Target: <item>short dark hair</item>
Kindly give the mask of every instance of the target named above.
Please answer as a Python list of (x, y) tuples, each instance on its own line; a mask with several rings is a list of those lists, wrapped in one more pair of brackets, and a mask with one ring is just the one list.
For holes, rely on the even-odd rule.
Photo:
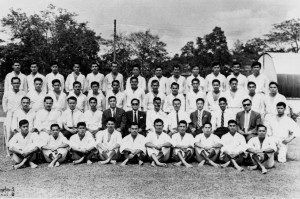
[(52, 85), (56, 84), (54, 83), (59, 83), (61, 86), (61, 83), (59, 79), (55, 79), (53, 80), (52, 81)]
[(77, 98), (73, 96), (70, 96), (67, 100), (68, 103), (70, 100), (75, 100), (73, 101), (77, 102)]
[(223, 101), (223, 102), (227, 103), (227, 99), (224, 97), (220, 97), (218, 101), (219, 101), (219, 103)]
[(140, 104), (140, 100), (136, 98), (134, 98), (131, 100), (131, 104), (134, 102), (132, 101), (136, 101), (134, 100), (138, 101), (138, 104)]
[(208, 124), (208, 126), (209, 124), (211, 128), (212, 126), (211, 122), (205, 122), (203, 125), (203, 127)]
[(137, 80), (138, 83), (138, 78), (134, 76), (130, 78), (130, 82), (134, 80), (134, 79)]
[(89, 104), (92, 100), (95, 100), (97, 104), (97, 98), (93, 97), (92, 96), (89, 100)]
[(134, 64), (132, 68), (133, 69), (134, 68), (138, 68), (140, 71), (141, 68), (139, 64)]
[(111, 99), (115, 99), (116, 101), (116, 97), (114, 96), (110, 96), (108, 99), (108, 103)]
[(214, 79), (212, 82), (213, 85), (216, 81), (220, 86), (221, 82), (217, 79)]
[(277, 85), (279, 84), (273, 81), (272, 80), (269, 84), (269, 88), (271, 85), (276, 85), (277, 89), (279, 85)]
[(12, 84), (14, 80), (18, 80), (20, 83), (21, 81), (19, 77), (12, 77), (11, 82)]
[(43, 80), (40, 78), (38, 77), (34, 79), (34, 83), (37, 81), (39, 81), (43, 83)]
[(240, 65), (238, 66), (241, 67), (241, 63), (236, 61), (235, 60), (232, 64), (232, 67), (236, 65)]
[(112, 61), (114, 62), (111, 62), (111, 66), (114, 64), (118, 66), (119, 65), (116, 61)]
[(256, 83), (252, 81), (250, 81), (247, 83), (247, 87), (249, 87), (251, 85), (255, 85), (256, 88)]
[(86, 127), (86, 123), (84, 122), (79, 122), (77, 123), (77, 127), (78, 129), (81, 125), (82, 126)]
[(163, 67), (160, 65), (159, 65), (155, 67), (155, 70), (159, 68), (163, 70)]
[(280, 106), (284, 106), (282, 107), (286, 108), (286, 103), (282, 102), (278, 102), (276, 105), (276, 107)]
[(81, 82), (77, 81), (76, 80), (73, 84), (73, 86), (74, 88), (76, 84), (80, 84), (78, 85), (82, 86)]
[(180, 120), (178, 124), (178, 126), (181, 124), (185, 124), (185, 126), (187, 126), (187, 122), (184, 120)]
[(196, 68), (197, 67), (200, 71), (200, 66), (198, 65), (194, 65), (193, 64), (192, 69)]
[(112, 122), (116, 123), (116, 119), (113, 117), (109, 117), (108, 119), (107, 117), (106, 124), (111, 121)]
[(154, 125), (160, 122), (160, 123), (164, 124), (163, 120), (159, 118), (154, 120)]
[(44, 98), (44, 102), (46, 102), (46, 100), (51, 100), (53, 103), (53, 98), (49, 96), (47, 96)]
[(19, 127), (20, 127), (26, 124), (29, 124), (28, 120), (24, 119), (20, 121), (19, 122)]
[(51, 124), (50, 129), (52, 130), (53, 127), (58, 127), (60, 130), (60, 126), (58, 124), (54, 123), (55, 124)]
[(181, 104), (181, 100), (177, 98), (176, 98), (174, 99), (173, 99), (172, 103), (173, 105), (175, 101), (179, 101)]
[(172, 87), (172, 86), (176, 85), (179, 89), (179, 84), (175, 82), (174, 81), (171, 85), (171, 89)]
[(159, 81), (155, 79), (151, 81), (151, 87), (154, 83), (158, 83), (159, 85)]
[(161, 98), (159, 97), (154, 97), (153, 100), (153, 102), (157, 101), (157, 100), (161, 101)]
[(238, 82), (237, 78), (231, 78), (229, 81), (230, 84), (234, 81)]
[(228, 121), (228, 125), (233, 123), (237, 125), (237, 124), (236, 120), (231, 119), (231, 120)]
[(212, 62), (211, 66), (213, 69), (214, 66), (218, 66), (219, 65), (220, 67), (220, 63), (218, 62)]
[(99, 87), (100, 86), (99, 82), (94, 81), (92, 82), (91, 83), (91, 88), (93, 85), (97, 85)]
[(130, 124), (130, 128), (132, 126), (138, 126), (138, 123), (136, 122), (131, 122)]
[(199, 98), (196, 100), (196, 104), (198, 101), (202, 101), (204, 104), (205, 100), (203, 98)]
[(242, 104), (247, 101), (251, 101), (250, 102), (252, 105), (252, 101), (248, 98), (247, 98), (243, 100), (242, 103)]
[(258, 124), (256, 127), (257, 131), (260, 127), (264, 127), (266, 131), (267, 129), (267, 127), (266, 126), (262, 124)]
[(119, 86), (120, 84), (119, 80), (113, 80), (112, 82), (112, 86), (114, 83), (118, 83)]
[(198, 78), (194, 78), (194, 80), (193, 78), (191, 82), (194, 83), (192, 82), (197, 81), (197, 83), (200, 83), (200, 80)]
[(25, 96), (21, 98), (21, 102), (25, 99), (29, 99), (27, 100), (31, 101), (29, 97)]
[(181, 66), (179, 64), (175, 64), (174, 66), (173, 64), (173, 71), (175, 68), (179, 68), (181, 71)]
[(258, 65), (261, 69), (261, 63), (257, 61), (254, 61), (251, 66), (252, 69), (253, 67)]
[(56, 61), (52, 61), (50, 64), (50, 66), (57, 65), (58, 65), (58, 62)]

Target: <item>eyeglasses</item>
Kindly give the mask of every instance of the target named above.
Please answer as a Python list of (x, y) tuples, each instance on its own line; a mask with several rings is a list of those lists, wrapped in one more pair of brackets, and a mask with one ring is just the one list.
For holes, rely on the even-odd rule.
[(251, 106), (251, 104), (243, 104), (244, 108), (246, 106)]
[(132, 105), (140, 105), (137, 103), (132, 103)]

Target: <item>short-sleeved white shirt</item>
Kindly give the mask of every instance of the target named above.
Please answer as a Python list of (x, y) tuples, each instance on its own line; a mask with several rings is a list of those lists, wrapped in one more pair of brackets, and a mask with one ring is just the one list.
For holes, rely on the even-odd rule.
[(120, 148), (120, 152), (122, 153), (126, 148), (136, 150), (141, 150), (145, 153), (146, 153), (145, 142), (146, 144), (146, 139), (143, 135), (139, 134), (138, 133), (136, 137), (134, 140), (131, 134), (130, 134), (123, 138)]

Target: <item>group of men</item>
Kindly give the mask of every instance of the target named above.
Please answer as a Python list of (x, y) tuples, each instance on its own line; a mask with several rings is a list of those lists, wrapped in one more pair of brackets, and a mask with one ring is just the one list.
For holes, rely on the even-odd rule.
[(171, 158), (177, 161), (176, 166), (184, 165), (188, 167), (193, 167), (189, 163), (194, 157), (201, 167), (206, 163), (216, 167), (226, 167), (231, 165), (242, 172), (240, 165), (246, 157), (250, 158), (254, 164), (250, 169), (260, 168), (263, 173), (267, 172), (266, 168), (274, 167), (274, 154), (278, 151), (278, 162), (286, 162), (287, 144), (292, 141), (299, 132), (299, 128), (295, 122), (286, 115), (286, 98), (278, 92), (278, 84), (274, 82), (269, 82), (268, 78), (260, 72), (261, 64), (255, 61), (252, 66), (253, 75), (246, 77), (240, 73), (241, 63), (234, 62), (232, 66), (232, 74), (226, 77), (220, 73), (220, 64), (215, 61), (212, 65), (213, 72), (204, 78), (199, 75), (200, 69), (198, 65), (192, 68), (192, 75), (186, 78), (181, 75), (181, 69), (179, 65), (173, 66), (173, 75), (169, 78), (163, 77), (163, 67), (156, 67), (155, 76), (150, 79), (147, 87), (145, 78), (140, 75), (140, 65), (133, 66), (132, 76), (127, 79), (125, 91), (123, 75), (118, 72), (118, 65), (114, 61), (111, 65), (111, 72), (105, 76), (99, 72), (99, 66), (94, 62), (91, 67), (92, 72), (85, 77), (80, 71), (80, 64), (74, 63), (73, 71), (64, 82), (64, 78), (58, 71), (58, 63), (51, 63), (51, 72), (45, 77), (38, 72), (38, 66), (35, 62), (31, 64), (31, 74), (26, 76), (20, 72), (20, 63), (16, 61), (13, 65), (13, 71), (6, 76), (3, 103), (3, 108), (7, 115), (5, 123), (5, 137), (8, 148), (16, 164), (15, 170), (28, 164), (33, 168), (37, 166), (34, 162), (37, 152), (42, 152), (46, 161), (50, 162), (49, 167), (57, 166), (69, 156), (75, 165), (85, 161), (91, 165), (93, 160), (100, 159), (100, 164), (115, 163), (123, 155), (124, 160), (120, 166), (124, 166), (129, 162), (136, 161), (141, 165), (148, 154), (152, 166), (166, 166), (166, 162)]

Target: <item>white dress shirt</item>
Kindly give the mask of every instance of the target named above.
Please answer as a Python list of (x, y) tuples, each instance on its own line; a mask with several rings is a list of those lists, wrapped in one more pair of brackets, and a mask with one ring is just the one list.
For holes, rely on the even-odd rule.
[(17, 75), (13, 70), (12, 72), (8, 73), (5, 78), (4, 85), (4, 92), (8, 91), (12, 91), (13, 89), (11, 82), (11, 80), (13, 77), (17, 77), (20, 78), (21, 82), (20, 83), (20, 87), (19, 89), (23, 91), (27, 92), (28, 88), (27, 90), (27, 80), (26, 76), (22, 73), (21, 72)]
[(187, 76), (186, 83), (187, 92), (191, 92), (193, 90), (192, 81), (193, 79), (197, 78), (200, 81), (199, 90), (203, 92), (206, 92), (206, 87), (205, 80), (202, 76), (198, 75), (196, 78), (192, 73), (192, 76), (191, 74), (188, 78)]
[(50, 130), (50, 127), (51, 125), (57, 123), (61, 128), (61, 119), (60, 121), (61, 112), (57, 110), (53, 110), (53, 109), (50, 111), (45, 110), (47, 109), (42, 109), (37, 112), (36, 113), (36, 118), (34, 123), (34, 127), (40, 131), (43, 129)]
[(268, 94), (265, 95), (266, 112), (266, 114), (272, 115), (276, 115), (277, 113), (277, 106), (276, 108), (277, 103), (282, 102), (284, 102), (287, 106), (288, 108), (288, 106), (287, 102), (286, 97), (279, 93), (278, 93), (273, 97), (272, 97)]
[(146, 139), (146, 143), (148, 143), (148, 142), (153, 144), (157, 146), (158, 145), (159, 145), (169, 142), (171, 145), (172, 143), (172, 141), (169, 135), (163, 132), (159, 135), (155, 132), (149, 132), (147, 135)]
[(109, 90), (110, 92), (112, 89), (112, 84), (113, 80), (118, 80), (120, 84), (120, 90), (121, 92), (124, 91), (124, 86), (123, 75), (120, 73), (119, 72), (115, 78), (114, 78), (112, 74), (113, 73), (110, 73), (106, 75), (104, 79), (104, 85), (105, 91), (107, 94)]
[[(121, 145), (122, 143), (122, 136), (120, 132), (115, 130), (114, 131), (111, 135), (110, 139), (108, 142), (109, 135), (108, 135), (109, 133), (107, 129), (104, 129), (106, 130), (100, 131), (96, 134), (96, 144), (101, 144), (103, 148), (98, 148), (101, 153), (105, 150), (113, 147), (117, 144)], [(118, 152), (118, 149), (115, 149), (115, 152)]]
[(231, 154), (237, 154), (241, 151), (243, 151), (244, 152), (247, 148), (246, 140), (245, 140), (244, 136), (236, 132), (233, 137), (229, 132), (222, 136), (221, 141), (223, 146), (221, 149), (222, 154), (225, 150), (229, 152)]
[[(178, 127), (177, 120), (177, 118), (176, 111), (174, 110), (172, 111), (168, 114), (167, 119), (169, 121), (169, 125), (168, 129), (171, 131), (172, 131)], [(179, 110), (178, 113), (178, 117), (179, 121), (178, 122), (182, 120), (185, 120), (187, 123), (188, 125), (191, 121), (190, 118), (187, 112), (183, 111), (184, 110)]]
[(193, 90), (190, 91), (186, 94), (186, 112), (190, 113), (189, 114), (194, 111), (197, 110), (196, 100), (199, 98), (201, 98), (205, 100), (206, 96), (207, 95), (204, 92), (200, 91), (199, 90), (196, 94)]
[(220, 145), (221, 143), (221, 139), (219, 137), (212, 133), (209, 137), (207, 137), (203, 134), (205, 133), (202, 133), (200, 134), (195, 137), (195, 142), (199, 143), (204, 147), (208, 147), (219, 143)]
[(76, 108), (82, 112), (84, 112), (86, 108), (87, 99), (86, 95), (85, 95), (81, 92), (79, 96), (78, 96), (73, 92), (75, 91), (71, 91), (67, 97), (67, 99), (72, 96), (73, 96), (77, 99), (77, 103)]
[(257, 93), (261, 93), (261, 92), (265, 94), (269, 93), (268, 92), (269, 86), (269, 79), (263, 74), (259, 74), (256, 78), (252, 73), (249, 77), (248, 75), (248, 82), (252, 81), (253, 82), (256, 84), (256, 91)]
[(161, 100), (161, 107), (163, 107), (164, 103), (166, 97), (165, 94), (158, 92), (159, 93), (155, 96), (153, 92), (152, 91), (150, 92), (145, 95), (144, 102), (144, 111), (151, 110), (153, 110), (154, 109), (153, 100), (155, 97), (159, 97)]
[(238, 90), (241, 90), (246, 91), (247, 89), (247, 85), (248, 81), (247, 77), (240, 73), (238, 74), (240, 75), (236, 76), (232, 73), (227, 77), (226, 86), (226, 90), (229, 90), (230, 88), (230, 82), (229, 84), (230, 79), (235, 78), (238, 80), (238, 87), (237, 85)]
[[(75, 83), (75, 73), (73, 71), (72, 73), (68, 75), (66, 80), (65, 85), (66, 92), (74, 91), (73, 86), (74, 81)], [(81, 83), (81, 88), (83, 89), (81, 89), (84, 93), (85, 89), (85, 76), (80, 73), (79, 74), (77, 77), (77, 80), (76, 81), (77, 81)]]
[(219, 73), (216, 77), (213, 73), (209, 74), (208, 74), (205, 79), (205, 83), (207, 88), (206, 89), (207, 92), (209, 92), (213, 91), (212, 81), (215, 79), (218, 79), (220, 82), (220, 91), (224, 92), (226, 89), (226, 78), (223, 74)]
[(171, 95), (171, 85), (174, 81), (175, 82), (179, 84), (179, 88), (178, 93), (181, 94), (185, 94), (186, 92), (185, 93), (186, 85), (186, 79), (185, 77), (180, 75), (178, 79), (175, 78), (173, 74), (168, 80), (167, 91), (168, 96), (170, 93)]
[(163, 120), (164, 124), (163, 130), (167, 131), (168, 129), (168, 122), (167, 115), (161, 110), (158, 112), (157, 112), (154, 110), (148, 110), (146, 114), (146, 130), (153, 131), (154, 133), (155, 129), (154, 126), (154, 122), (156, 119), (160, 119)]
[(91, 90), (91, 83), (94, 82), (98, 82), (99, 84), (99, 91), (104, 91), (104, 76), (103, 74), (98, 72), (96, 75), (92, 72), (93, 73), (89, 73), (86, 77), (86, 81), (85, 83), (86, 89), (84, 90), (89, 91)]
[(55, 74), (51, 72), (52, 73), (50, 73), (46, 75), (47, 87), (48, 92), (53, 90), (52, 82), (54, 79), (58, 79), (60, 81), (61, 85), (61, 90), (63, 91), (65, 87), (65, 83), (64, 78), (60, 73), (57, 73), (55, 76)]
[(86, 101), (86, 110), (90, 110), (90, 108), (89, 101), (91, 97), (93, 97), (97, 99), (97, 109), (101, 111), (105, 110), (105, 97), (102, 92), (101, 90), (98, 94), (99, 95), (94, 95), (92, 90), (91, 89), (88, 93)]
[(30, 105), (33, 110), (37, 112), (38, 111), (44, 108), (44, 98), (46, 97), (46, 93), (45, 91), (41, 91), (39, 94), (35, 89), (30, 91), (29, 91), (26, 96), (30, 98)]
[(122, 92), (119, 91), (116, 95), (111, 89), (107, 94), (106, 97), (106, 109), (110, 108), (110, 106), (108, 100), (110, 96), (115, 96), (117, 101), (116, 106), (116, 107), (121, 108), (125, 110), (127, 105), (126, 100), (126, 95)]
[(277, 150), (277, 148), (275, 140), (271, 138), (266, 136), (262, 144), (261, 143), (258, 137), (254, 137), (249, 140), (247, 144), (247, 149), (253, 148), (251, 149), (263, 151), (270, 148), (274, 150), (275, 153)]
[(173, 110), (174, 110), (173, 104), (173, 100), (176, 98), (181, 100), (181, 105), (180, 110), (186, 111), (185, 110), (185, 98), (183, 94), (179, 94), (176, 96), (175, 97), (172, 93), (168, 95), (167, 95), (165, 99), (163, 110), (164, 112), (168, 113), (172, 111)]
[[(145, 78), (139, 75), (137, 78), (138, 78), (138, 88), (139, 88), (145, 92), (146, 90), (146, 82)], [(134, 77), (132, 76), (128, 77), (127, 79), (126, 84), (126, 89), (131, 87), (130, 80), (131, 77)]]
[(123, 138), (120, 148), (120, 152), (123, 153), (124, 149), (139, 150), (143, 151), (143, 153), (146, 153), (146, 149), (145, 146), (146, 142), (146, 138), (142, 135), (141, 134), (137, 134), (136, 138), (134, 140), (131, 134), (130, 134)]
[(31, 133), (29, 132), (25, 137), (20, 133), (15, 134), (10, 140), (8, 144), (10, 150), (11, 149), (14, 147), (20, 150), (20, 149), (23, 151), (29, 151), (35, 148), (36, 147), (40, 147), (39, 141), (39, 137), (37, 133)]
[(86, 110), (84, 114), (84, 119), (87, 126), (87, 128), (94, 130), (98, 130), (97, 129), (102, 127), (102, 116), (103, 112), (99, 110), (96, 110), (95, 112), (91, 110)]
[(25, 96), (25, 92), (21, 90), (20, 89), (17, 93), (12, 90), (8, 90), (10, 91), (5, 92), (3, 97), (2, 102), (3, 111), (6, 112), (10, 112), (12, 113), (20, 108), (21, 108), (21, 99)]
[(31, 130), (34, 126), (34, 122), (36, 114), (36, 112), (31, 109), (26, 113), (22, 108), (20, 108), (14, 112), (12, 121), (11, 128), (12, 130), (20, 128), (19, 127), (19, 122), (22, 120), (26, 119), (29, 123), (29, 130)]
[(134, 91), (130, 88), (128, 88), (124, 91), (125, 97), (126, 95), (126, 100), (127, 106), (125, 110), (127, 111), (132, 109), (131, 104), (131, 100), (135, 98), (138, 99), (139, 99), (140, 103), (140, 107), (143, 107), (144, 105), (145, 92), (142, 89), (138, 88)]
[(73, 110), (73, 115), (72, 112), (70, 109), (65, 110), (62, 114), (61, 119), (62, 123), (66, 125), (68, 127), (77, 127), (77, 125), (79, 122), (83, 122), (85, 121), (84, 119), (84, 115), (81, 111), (77, 110), (78, 109)]
[(50, 96), (53, 100), (53, 104), (52, 109), (57, 110), (62, 112), (62, 111), (66, 110), (67, 106), (67, 101), (66, 103), (67, 97), (67, 96), (62, 90), (59, 96), (58, 95), (58, 99), (56, 94), (53, 90), (48, 92), (47, 96)]
[(44, 146), (47, 146), (53, 148), (55, 147), (56, 148), (62, 145), (63, 144), (68, 144), (69, 146), (69, 142), (65, 136), (60, 132), (59, 132), (58, 136), (55, 140), (54, 137), (51, 135), (47, 135), (49, 136), (45, 137), (45, 141)]
[(149, 93), (151, 90), (152, 92), (151, 83), (153, 80), (158, 80), (159, 82), (159, 89), (158, 89), (160, 93), (162, 93), (166, 95), (167, 94), (168, 86), (168, 78), (167, 78), (163, 76), (159, 78), (156, 76), (154, 76), (150, 78), (148, 82), (148, 89)]
[(46, 81), (46, 77), (43, 75), (39, 73), (36, 73), (34, 76), (32, 73), (30, 74), (26, 77), (27, 79), (27, 84), (28, 92), (32, 91), (30, 90), (35, 90), (34, 81), (35, 78), (41, 78), (43, 80), (42, 91), (46, 92), (47, 91), (46, 86), (47, 82)]
[[(221, 121), (222, 111), (220, 110), (218, 111), (216, 111), (212, 113), (212, 117), (211, 121), (212, 125), (212, 129), (214, 130), (220, 127), (221, 127)], [(230, 120), (234, 120), (236, 119), (236, 115), (233, 115), (230, 111), (229, 112), (227, 108), (224, 112), (224, 127), (227, 127), (228, 125), (228, 121)]]
[(71, 148), (76, 147), (81, 149), (85, 149), (85, 150), (89, 149), (93, 147), (96, 147), (96, 144), (94, 139), (90, 132), (86, 131), (85, 135), (81, 140), (78, 134), (76, 134), (72, 135), (70, 139), (69, 144)]

